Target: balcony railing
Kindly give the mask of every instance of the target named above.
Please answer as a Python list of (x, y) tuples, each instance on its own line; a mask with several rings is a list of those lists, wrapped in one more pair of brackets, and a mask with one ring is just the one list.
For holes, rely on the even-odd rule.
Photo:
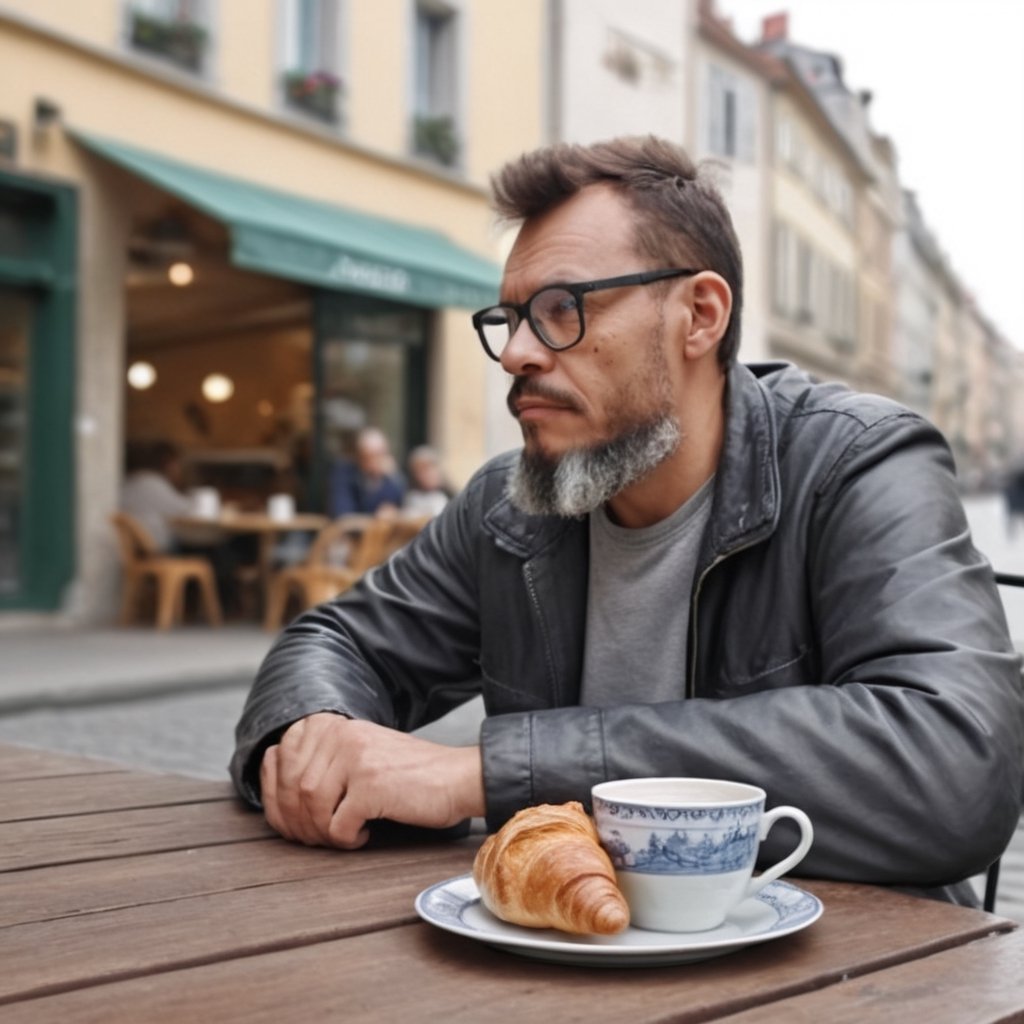
[(336, 124), (341, 121), (340, 102), (342, 83), (338, 77), (326, 71), (290, 71), (284, 75), (284, 87), (285, 99), (288, 106), (301, 111), (327, 123)]
[(437, 116), (417, 115), (414, 121), (414, 150), (416, 154), (435, 160), (445, 166), (453, 166), (458, 160), (460, 146), (453, 119), (448, 115)]
[(201, 73), (208, 40), (207, 30), (197, 23), (181, 20), (167, 20), (155, 17), (140, 11), (132, 10), (131, 15), (130, 41), (133, 48), (168, 61), (183, 69)]

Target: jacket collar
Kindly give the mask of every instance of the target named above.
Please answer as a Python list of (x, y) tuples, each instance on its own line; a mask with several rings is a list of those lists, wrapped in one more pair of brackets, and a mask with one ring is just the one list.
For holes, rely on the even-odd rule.
[[(715, 557), (735, 549), (750, 546), (773, 532), (779, 517), (780, 494), (775, 420), (769, 395), (759, 378), (785, 365), (773, 363), (747, 365), (736, 363), (728, 371), (725, 394), (725, 424), (722, 449), (716, 474), (715, 491), (708, 541)], [(529, 558), (566, 539), (568, 534), (585, 528), (588, 520), (523, 515), (503, 494), (484, 517), (484, 525), (499, 546), (520, 557)]]
[(783, 367), (782, 363), (745, 364), (733, 363), (727, 375), (725, 402), (725, 424), (722, 449), (717, 470), (709, 539), (713, 552), (720, 556), (737, 548), (746, 547), (770, 535), (777, 525), (780, 508), (780, 492), (776, 422), (770, 396), (760, 378)]

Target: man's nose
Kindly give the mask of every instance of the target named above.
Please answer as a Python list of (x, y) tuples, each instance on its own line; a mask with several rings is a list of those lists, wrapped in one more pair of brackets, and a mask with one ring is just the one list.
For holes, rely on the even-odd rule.
[(500, 363), (505, 371), (513, 376), (548, 371), (553, 365), (555, 353), (539, 340), (527, 320), (523, 318), (501, 352)]

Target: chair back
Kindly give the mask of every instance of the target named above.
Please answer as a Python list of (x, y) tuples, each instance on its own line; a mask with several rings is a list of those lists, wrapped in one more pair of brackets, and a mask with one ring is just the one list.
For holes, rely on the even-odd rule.
[[(999, 878), (1001, 859), (997, 859), (994, 863), (990, 865), (986, 873), (985, 889), (983, 899), (983, 909), (991, 913), (995, 910)], [(994, 572), (995, 581), (998, 586), (1010, 586), (1024, 588), (1024, 575), (999, 572)]]
[[(334, 551), (342, 545), (347, 546), (350, 552), (359, 546), (362, 533), (367, 526), (373, 522), (372, 518), (364, 515), (343, 515), (333, 520), (321, 529), (314, 539), (304, 560), (304, 564), (309, 568), (328, 566), (332, 564)], [(351, 562), (352, 554), (346, 558), (347, 564)]]
[(121, 560), (123, 565), (130, 566), (159, 554), (159, 549), (149, 533), (137, 519), (123, 512), (116, 512), (110, 516), (117, 535)]
[(388, 518), (374, 518), (367, 524), (353, 553), (350, 563), (351, 568), (357, 573), (362, 574), (385, 561), (394, 550), (393, 541), (396, 521)]
[(435, 516), (426, 514), (425, 515), (403, 516), (394, 521), (395, 528), (391, 538), (392, 552), (403, 546), (414, 538)]

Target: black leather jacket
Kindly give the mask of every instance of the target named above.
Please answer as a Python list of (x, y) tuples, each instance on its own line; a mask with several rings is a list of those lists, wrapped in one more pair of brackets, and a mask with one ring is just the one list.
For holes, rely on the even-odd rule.
[[(885, 399), (815, 383), (790, 365), (733, 366), (726, 391), (726, 432), (688, 616), (689, 664), (679, 668), (680, 701), (656, 705), (631, 702), (631, 687), (642, 682), (644, 665), (622, 683), (622, 705), (608, 710), (579, 706), (588, 570), (587, 521), (524, 516), (503, 495), (511, 454), (490, 461), (419, 538), (347, 595), (305, 614), (288, 627), (265, 659), (239, 725), (232, 771), (242, 796), (257, 804), (256, 771), (262, 751), (291, 721), (327, 708), (402, 729), (415, 729), (482, 690), (488, 716), (481, 728), (488, 824), (494, 829), (523, 805), (588, 798), (593, 783), (620, 777), (659, 775), (726, 777), (760, 784), (770, 804), (796, 804), (812, 818), (816, 840), (800, 871), (818, 877), (935, 887), (982, 871), (1001, 852), (1019, 819), (1024, 758), (1024, 706), (1020, 670), (988, 563), (972, 546), (947, 446), (924, 419)], [(762, 847), (763, 858), (777, 859), (795, 840), (781, 823)]]

